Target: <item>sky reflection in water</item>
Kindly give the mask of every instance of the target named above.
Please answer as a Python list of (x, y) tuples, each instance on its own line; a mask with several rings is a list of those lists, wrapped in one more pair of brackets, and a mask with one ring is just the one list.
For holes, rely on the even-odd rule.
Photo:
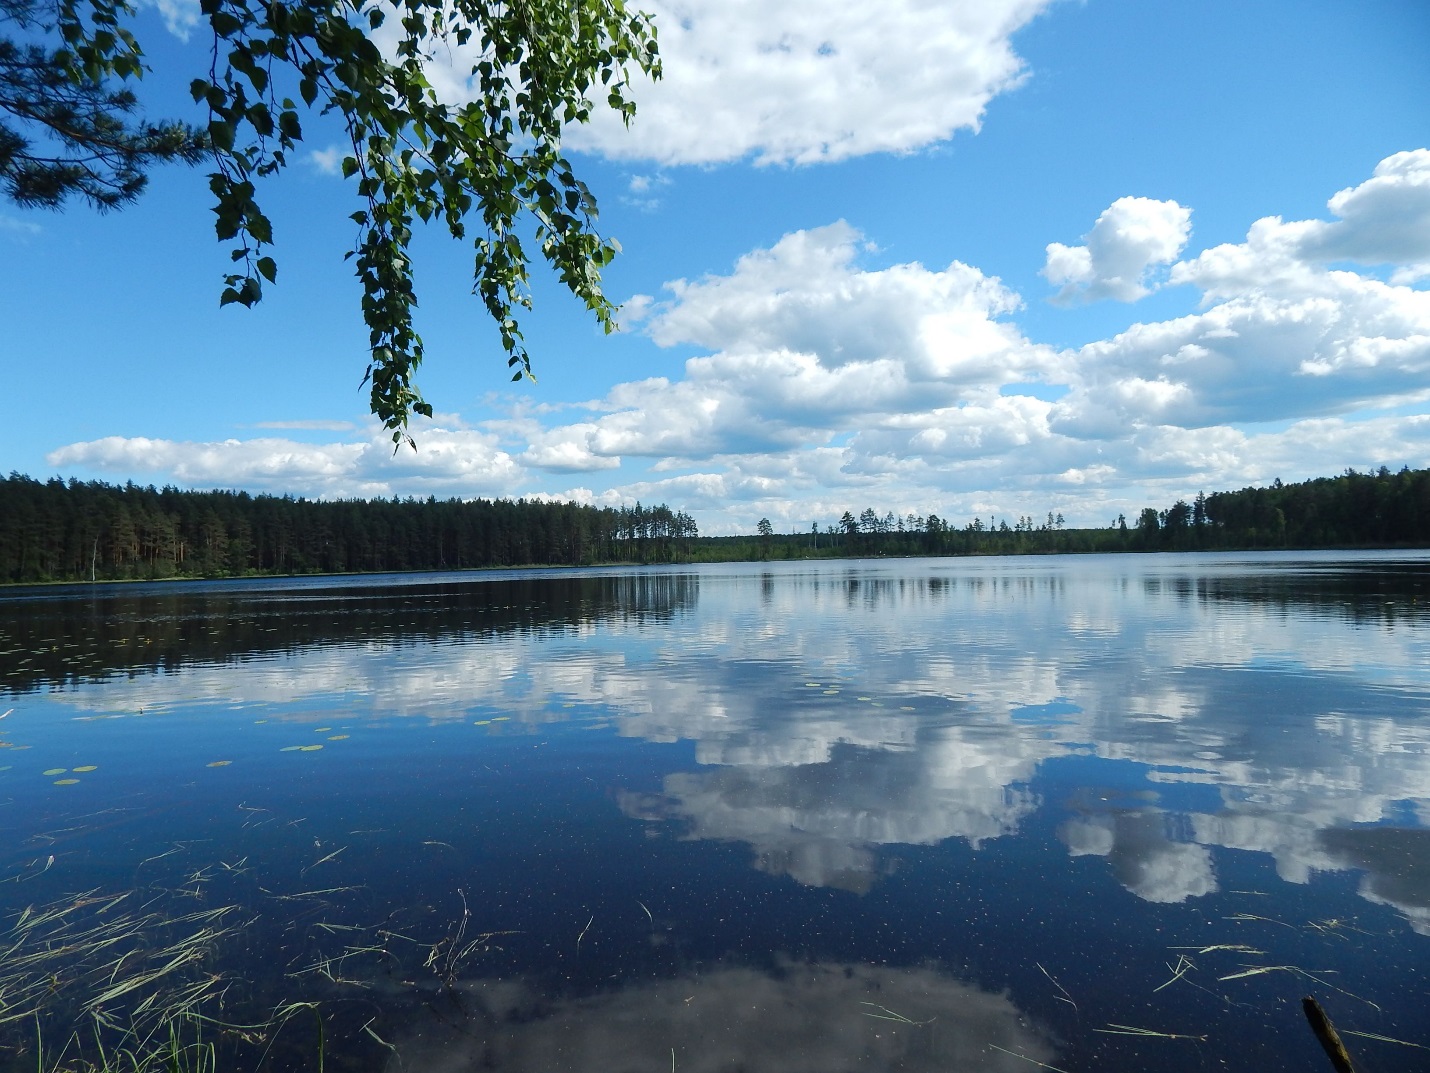
[[(250, 981), (246, 996), (322, 999), (334, 1018), (334, 1046), (355, 1069), (721, 1069), (769, 1070), (1103, 1068), (1312, 1067), (1323, 1060), (1300, 1020), (1299, 995), (1316, 992), (1343, 1027), (1430, 1046), (1423, 1019), (1430, 954), (1430, 558), (1271, 555), (829, 562), (678, 570), (175, 585), (0, 600), (0, 830), (6, 911), (89, 888), (164, 887), (235, 899), (256, 918), (223, 955)], [(466, 903), (472, 936), (495, 932), (442, 979), (416, 955), (451, 937)], [(1348, 1036), (1378, 1070), (1420, 1068), (1425, 1051)], [(387, 950), (343, 959), (337, 928), (388, 929)], [(367, 1018), (396, 1055), (358, 1030)], [(1126, 1035), (1120, 1025), (1182, 1037)]]

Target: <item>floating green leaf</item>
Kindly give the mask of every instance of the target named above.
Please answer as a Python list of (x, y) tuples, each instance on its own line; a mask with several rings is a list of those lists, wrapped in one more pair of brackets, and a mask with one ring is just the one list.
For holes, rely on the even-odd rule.
[(312, 751), (321, 750), (324, 746), (320, 744), (312, 744), (298, 747), (298, 751)]
[(47, 769), (41, 773), (46, 776), (53, 776), (65, 773), (69, 769), (60, 767), (61, 768), (55, 768)]
[(328, 740), (332, 741), (345, 740), (351, 736), (347, 734), (339, 734), (335, 735), (330, 735)]
[(61, 786), (72, 785), (77, 784), (80, 780), (73, 778), (65, 778), (61, 779), (55, 780), (54, 785)]
[(77, 773), (85, 773), (97, 770), (97, 765), (84, 765), (73, 768), (72, 770)]

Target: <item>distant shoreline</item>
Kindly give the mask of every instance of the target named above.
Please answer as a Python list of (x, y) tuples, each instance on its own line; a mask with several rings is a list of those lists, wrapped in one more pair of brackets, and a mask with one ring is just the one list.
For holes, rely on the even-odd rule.
[[(1211, 548), (1032, 548), (1021, 550), (944, 551), (924, 553), (783, 555), (775, 557), (704, 557), (648, 563), (631, 560), (569, 564), (536, 563), (466, 567), (444, 567), (401, 570), (337, 571), (195, 575), (31, 581), (0, 581), (0, 593), (21, 589), (81, 589), (100, 586), (129, 586), (139, 584), (185, 584), (226, 581), (310, 580), (391, 576), (418, 577), (444, 574), (559, 573), (620, 568), (646, 569), (704, 565), (925, 559), (1030, 558), (1063, 555), (1159, 555), (1321, 552), (1430, 552), (1430, 544), (1417, 543), (1270, 547), (1262, 546), (1222, 546)], [(743, 537), (707, 537), (697, 541), (750, 541)], [(1100, 530), (1064, 530), (1069, 535), (1104, 532)], [(786, 540), (807, 539), (785, 536)]]
[(604, 507), (540, 500), (309, 500), (233, 491), (198, 491), (58, 480), (43, 482), (17, 474), (0, 480), (0, 587), (135, 581), (423, 574), (435, 572), (862, 558), (1205, 551), (1315, 551), (1420, 549), (1430, 547), (1430, 469), (1381, 470), (1198, 495), (1163, 508), (1145, 507), (1132, 519), (1120, 513), (1103, 528), (1066, 528), (1063, 514), (973, 517), (962, 525), (939, 515), (847, 510), (835, 521), (777, 534), (769, 518), (761, 518), (750, 535), (702, 536), (692, 516), (663, 504)]

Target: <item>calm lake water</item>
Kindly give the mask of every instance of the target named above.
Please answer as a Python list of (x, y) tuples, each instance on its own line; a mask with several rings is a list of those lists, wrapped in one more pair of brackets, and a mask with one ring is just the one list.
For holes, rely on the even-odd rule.
[(1317, 996), (1366, 1071), (1430, 1068), (1430, 612), (1430, 555), (1283, 554), (949, 559), (227, 582), (10, 592), (0, 602), (0, 846), (0, 1029), (0, 1066), (34, 1071), (36, 1031), (55, 1053), (78, 1024), (136, 1025), (164, 1003), (194, 1004), (218, 1022), (256, 1025), (285, 1003), (316, 1002), (323, 1025), (309, 1012), (242, 1038), (213, 1025), (237, 1069), (314, 1069), (319, 1048), (330, 1070), (838, 1073), (844, 1070), (1309, 1070), (1330, 1068), (1302, 1017), (1301, 995)]

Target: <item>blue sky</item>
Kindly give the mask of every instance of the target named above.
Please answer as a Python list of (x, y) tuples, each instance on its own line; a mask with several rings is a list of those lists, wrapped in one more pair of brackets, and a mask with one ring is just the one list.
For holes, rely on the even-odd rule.
[[(470, 291), (470, 252), (436, 232), (419, 238), (419, 322), (428, 355), (418, 381), (439, 416), (413, 426), (419, 449), (393, 455), (359, 388), (366, 340), (346, 252), (354, 192), (330, 169), (333, 132), (311, 123), (308, 156), (260, 193), (276, 227), (279, 284), (254, 311), (217, 307), (227, 256), (214, 240), (204, 169), (157, 171), (142, 201), (118, 213), (35, 213), (0, 204), (0, 354), (11, 426), (0, 471), (321, 496), (553, 496), (597, 503), (664, 502), (694, 514), (704, 532), (750, 531), (759, 517), (798, 531), (866, 508), (967, 519), (1059, 513), (1091, 526), (1205, 491), (1375, 467), (1430, 464), (1430, 4), (1407, 2), (1035, 0), (864, 4), (834, 0), (667, 0), (655, 5), (667, 78), (636, 93), (641, 110), (631, 131), (605, 120), (568, 135), (577, 166), (601, 201), (603, 227), (625, 250), (607, 276), (608, 294), (626, 304), (623, 334), (605, 338), (554, 280), (538, 279), (527, 327), (538, 383), (510, 384), (495, 335)], [(186, 82), (208, 64), (188, 0), (164, 0), (140, 19), (154, 71), (143, 86), (153, 114), (187, 114)]]

